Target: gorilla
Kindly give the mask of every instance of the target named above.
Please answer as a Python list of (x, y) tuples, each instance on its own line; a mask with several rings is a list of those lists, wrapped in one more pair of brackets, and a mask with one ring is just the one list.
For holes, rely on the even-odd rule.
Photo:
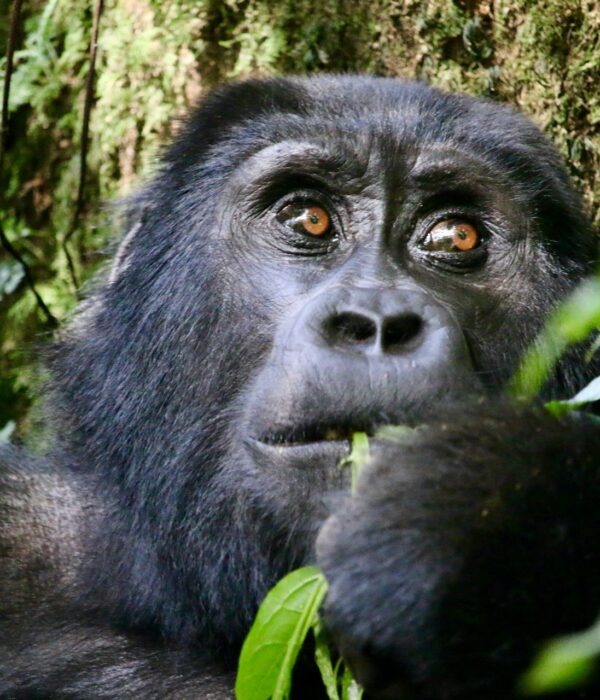
[[(46, 356), (52, 379), (47, 391), (47, 415), (55, 438), (45, 454), (28, 454), (16, 445), (0, 452), (0, 695), (4, 698), (231, 698), (239, 648), (267, 591), (284, 573), (309, 562), (321, 565), (331, 585), (323, 614), (333, 638), (371, 698), (506, 700), (515, 696), (515, 682), (546, 638), (592, 624), (600, 607), (600, 429), (582, 413), (561, 418), (503, 399), (507, 382), (552, 310), (595, 267), (596, 245), (591, 225), (554, 149), (530, 122), (508, 106), (394, 79), (344, 76), (252, 80), (224, 87), (211, 94), (182, 126), (154, 178), (124, 206), (124, 236), (111, 263)], [(355, 430), (373, 434), (389, 423), (417, 428), (406, 440), (375, 439), (354, 499), (347, 496), (349, 475), (339, 467)], [(568, 398), (599, 372), (577, 347), (556, 369), (543, 396)], [(310, 671), (299, 669), (296, 698), (320, 698)], [(598, 686), (563, 697), (597, 697)]]

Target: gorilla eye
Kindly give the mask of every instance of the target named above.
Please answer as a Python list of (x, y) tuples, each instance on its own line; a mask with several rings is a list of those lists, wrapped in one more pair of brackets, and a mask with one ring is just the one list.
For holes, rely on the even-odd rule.
[(449, 219), (438, 222), (430, 229), (423, 241), (422, 246), (425, 250), (437, 252), (464, 252), (472, 250), (478, 246), (481, 242), (481, 238), (476, 228), (471, 224), (463, 220), (457, 219)]
[(277, 220), (299, 233), (306, 234), (311, 236), (320, 237), (329, 233), (331, 229), (331, 218), (327, 211), (321, 207), (316, 205), (299, 203), (291, 203), (283, 208), (277, 215)]

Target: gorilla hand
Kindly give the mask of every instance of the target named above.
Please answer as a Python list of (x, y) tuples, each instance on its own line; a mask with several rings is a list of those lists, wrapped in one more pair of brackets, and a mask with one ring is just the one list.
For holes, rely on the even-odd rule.
[(584, 416), (573, 416), (559, 420), (538, 409), (521, 409), (505, 405), (475, 406), (452, 413), (403, 442), (373, 441), (371, 463), (363, 469), (356, 496), (327, 521), (318, 539), (318, 555), (330, 584), (325, 619), (358, 679), (377, 697), (430, 699), (513, 698), (519, 674), (526, 669), (538, 645), (550, 637), (588, 626), (597, 615), (600, 584), (600, 510), (599, 464), (590, 455), (599, 453), (600, 433)]

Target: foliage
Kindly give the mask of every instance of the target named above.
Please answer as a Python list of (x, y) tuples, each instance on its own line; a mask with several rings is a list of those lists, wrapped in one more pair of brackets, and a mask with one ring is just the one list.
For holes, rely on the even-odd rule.
[(557, 309), (548, 321), (540, 337), (524, 357), (520, 367), (512, 381), (510, 391), (514, 396), (525, 399), (530, 399), (538, 394), (559, 357), (570, 344), (581, 342), (600, 327), (600, 278), (594, 278), (580, 286), (570, 298)]
[(523, 676), (520, 682), (520, 690), (523, 695), (536, 695), (567, 690), (584, 684), (595, 674), (597, 667), (597, 658), (600, 653), (600, 623), (596, 623), (589, 629), (583, 632), (562, 637), (548, 643), (541, 651), (532, 666)]
[[(591, 334), (598, 338), (597, 332), (600, 327), (600, 281), (598, 277), (583, 284), (560, 306), (549, 320), (539, 338), (525, 357), (512, 382), (511, 390), (514, 395), (522, 399), (531, 399), (539, 391), (559, 357), (571, 344), (583, 341)], [(596, 673), (600, 654), (600, 621), (587, 630), (551, 640), (541, 649), (531, 666), (520, 680), (519, 689), (523, 695), (536, 695), (558, 692), (583, 685)], [(555, 415), (559, 416), (591, 403), (600, 401), (600, 377), (597, 377), (570, 399), (549, 401), (545, 407)], [(592, 349), (597, 350), (597, 342), (592, 342)], [(590, 418), (598, 419), (593, 414)]]
[(316, 616), (327, 589), (325, 579), (318, 569), (309, 566), (293, 571), (285, 577), (271, 590), (261, 606), (254, 623), (244, 643), (240, 657), (235, 691), (237, 700), (286, 700), (290, 696), (292, 671), (299, 652), (311, 627), (315, 624)]
[(369, 459), (369, 445), (367, 433), (362, 432), (357, 432), (353, 434), (350, 454), (341, 462), (340, 466), (341, 470), (349, 466), (351, 478), (351, 490), (354, 495), (358, 479), (361, 468), (366, 464)]

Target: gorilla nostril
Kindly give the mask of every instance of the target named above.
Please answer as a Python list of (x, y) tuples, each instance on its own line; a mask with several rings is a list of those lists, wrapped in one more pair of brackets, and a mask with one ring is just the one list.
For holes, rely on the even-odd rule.
[(381, 342), (383, 351), (389, 353), (400, 352), (410, 349), (411, 341), (415, 340), (419, 335), (422, 329), (423, 325), (422, 319), (416, 314), (409, 313), (399, 315), (385, 320), (383, 324)]
[(371, 343), (376, 339), (377, 333), (377, 326), (375, 322), (369, 318), (360, 314), (352, 312), (344, 312), (337, 315), (329, 320), (326, 324), (326, 331), (328, 339), (334, 344), (356, 344)]

